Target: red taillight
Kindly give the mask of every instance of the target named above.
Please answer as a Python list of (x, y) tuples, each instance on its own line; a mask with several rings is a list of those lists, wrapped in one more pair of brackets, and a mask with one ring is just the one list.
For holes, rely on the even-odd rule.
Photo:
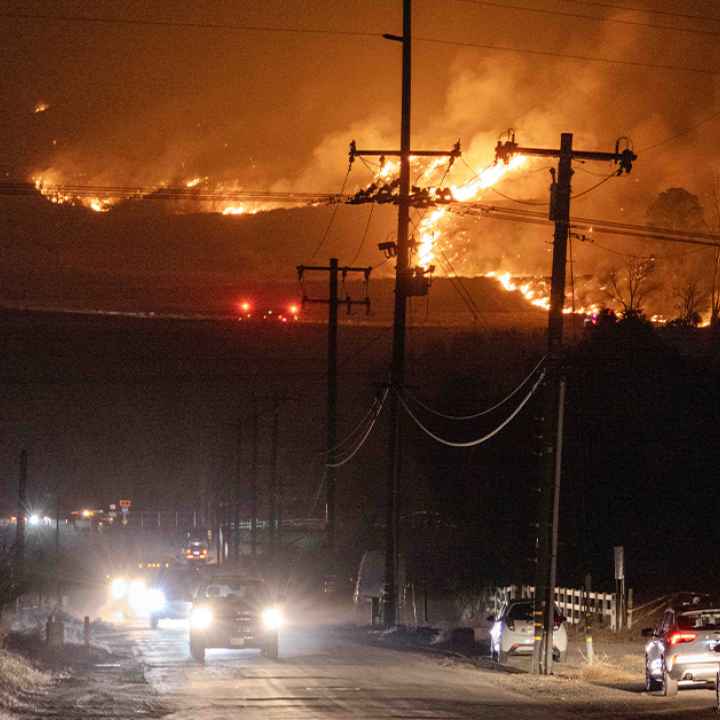
[(671, 645), (675, 645), (684, 643), (693, 642), (697, 637), (696, 633), (688, 632), (675, 632), (670, 635), (669, 641)]

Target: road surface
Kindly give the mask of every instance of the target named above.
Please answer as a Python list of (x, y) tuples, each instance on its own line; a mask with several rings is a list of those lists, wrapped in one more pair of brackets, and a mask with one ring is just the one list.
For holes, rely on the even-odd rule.
[(561, 678), (533, 678), (523, 673), (498, 672), (488, 661), (483, 668), (451, 657), (374, 645), (359, 638), (366, 636), (343, 629), (319, 625), (288, 628), (281, 639), (279, 660), (269, 660), (253, 650), (234, 651), (208, 650), (205, 665), (189, 658), (186, 624), (178, 621), (163, 621), (156, 631), (139, 622), (100, 632), (96, 640), (125, 660), (92, 670), (89, 682), (59, 688), (58, 700), (35, 717), (91, 718), (168, 718), (172, 720), (298, 720), (322, 719), (405, 720), (459, 720), (464, 719), (503, 720), (545, 718), (576, 720), (580, 714), (597, 718), (649, 718), (657, 714), (665, 718), (718, 718), (713, 709), (714, 693), (708, 689), (683, 691), (678, 698), (653, 697), (643, 692), (641, 684), (607, 688)]

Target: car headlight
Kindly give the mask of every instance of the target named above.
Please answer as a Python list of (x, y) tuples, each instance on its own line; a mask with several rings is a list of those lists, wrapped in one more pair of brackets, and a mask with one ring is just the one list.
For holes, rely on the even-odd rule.
[(151, 612), (156, 612), (161, 610), (165, 607), (166, 599), (164, 592), (161, 589), (153, 588), (147, 592), (146, 599), (147, 609)]
[(192, 608), (190, 622), (193, 629), (203, 630), (209, 627), (212, 622), (213, 617), (210, 609), (205, 607)]
[(128, 585), (127, 581), (123, 578), (116, 578), (112, 580), (111, 587), (111, 594), (113, 599), (119, 600), (126, 596), (128, 592)]
[(261, 616), (263, 625), (266, 630), (278, 630), (284, 625), (284, 616), (282, 610), (277, 607), (267, 607), (262, 612)]
[(128, 601), (133, 610), (137, 613), (140, 613), (144, 610), (146, 602), (146, 589), (145, 582), (141, 579), (135, 579), (130, 584), (128, 590)]

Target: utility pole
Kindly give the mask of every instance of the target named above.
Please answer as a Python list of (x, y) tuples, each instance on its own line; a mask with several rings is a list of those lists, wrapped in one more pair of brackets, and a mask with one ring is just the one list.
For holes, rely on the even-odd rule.
[[(62, 597), (60, 571), (60, 516), (61, 512), (60, 507), (60, 494), (59, 489), (56, 492), (56, 516), (55, 539), (55, 561), (56, 583), (56, 599), (57, 605), (60, 609), (62, 606)], [(112, 529), (110, 537), (112, 538)]]
[(280, 533), (280, 516), (278, 482), (278, 453), (279, 431), (279, 400), (277, 396), (273, 396), (271, 466), (270, 489), (270, 550), (271, 556), (274, 560), (277, 554), (278, 536)]
[(257, 475), (258, 469), (258, 421), (257, 402), (254, 395), (252, 400), (253, 408), (252, 443), (251, 468), (250, 470), (251, 510), (251, 525), (250, 529), (251, 541), (251, 555), (254, 561), (257, 555), (257, 526), (258, 504), (258, 479)]
[(513, 131), (508, 140), (497, 144), (496, 159), (506, 162), (515, 154), (558, 158), (558, 168), (550, 170), (552, 181), (550, 192), (550, 219), (555, 222), (548, 331), (548, 346), (544, 387), (544, 402), (541, 453), (543, 469), (543, 482), (541, 486), (538, 528), (537, 559), (534, 611), (534, 645), (532, 673), (552, 674), (553, 657), (554, 593), (556, 576), (560, 478), (562, 463), (562, 428), (565, 385), (562, 369), (563, 312), (565, 292), (567, 246), (570, 223), (572, 159), (613, 162), (618, 165), (617, 175), (630, 172), (637, 157), (628, 147), (620, 151), (620, 139), (616, 144), (615, 152), (582, 151), (573, 149), (571, 132), (561, 134), (560, 149), (529, 148), (517, 145)]
[(451, 151), (411, 150), (411, 80), (412, 60), (411, 29), (412, 11), (411, 0), (403, 0), (403, 35), (383, 34), (384, 39), (402, 43), (401, 147), (399, 151), (371, 150), (358, 150), (354, 140), (350, 146), (350, 161), (363, 156), (400, 156), (399, 193), (394, 200), (398, 206), (397, 243), (388, 248), (388, 243), (382, 243), (388, 254), (396, 256), (395, 291), (392, 362), (390, 375), (388, 452), (389, 462), (387, 485), (386, 530), (384, 597), (384, 622), (386, 627), (393, 627), (397, 621), (397, 577), (399, 546), (401, 443), (399, 401), (396, 393), (403, 388), (405, 375), (405, 345), (407, 297), (427, 294), (430, 280), (424, 276), (432, 269), (412, 268), (410, 264), (409, 211), (414, 202), (410, 194), (410, 156), (435, 157), (449, 157), (451, 162), (460, 155), (459, 142)]
[[(335, 547), (336, 521), (336, 502), (335, 498), (337, 469), (333, 465), (336, 460), (337, 430), (337, 400), (338, 394), (337, 377), (338, 337), (338, 304), (345, 304), (349, 315), (353, 305), (364, 305), (368, 314), (370, 309), (370, 301), (366, 291), (372, 267), (359, 267), (339, 266), (338, 258), (331, 258), (329, 266), (297, 266), (298, 278), (302, 285), (306, 272), (329, 272), (329, 297), (325, 299), (307, 297), (303, 289), (302, 304), (328, 304), (328, 360), (327, 383), (327, 457), (325, 473), (326, 481), (326, 505), (325, 509), (327, 545), (331, 552)], [(348, 294), (340, 300), (338, 277), (341, 272), (344, 281), (349, 273), (363, 273), (365, 281), (365, 298), (354, 301)]]
[(235, 563), (239, 563), (240, 557), (240, 508), (242, 465), (242, 436), (243, 426), (242, 419), (239, 419), (237, 428), (236, 473), (233, 496), (233, 555)]
[(15, 562), (15, 569), (16, 579), (22, 579), (24, 568), (25, 540), (27, 513), (27, 473), (28, 455), (26, 450), (22, 450), (20, 456), (20, 465), (18, 485), (18, 498), (16, 518)]

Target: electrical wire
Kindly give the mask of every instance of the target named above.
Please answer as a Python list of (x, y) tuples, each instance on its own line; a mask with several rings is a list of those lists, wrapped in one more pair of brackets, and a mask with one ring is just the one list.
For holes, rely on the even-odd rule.
[(534, 206), (543, 206), (547, 205), (547, 201), (534, 201), (514, 198), (498, 190), (494, 187), (490, 187), (489, 189), (496, 194), (501, 197), (505, 199), (514, 203), (525, 205)]
[(87, 23), (136, 26), (150, 26), (201, 29), (252, 32), (330, 35), (383, 38), (382, 33), (366, 32), (360, 31), (300, 28), (246, 25), (183, 21), (176, 21), (124, 18), (115, 18), (96, 16), (52, 15), (33, 13), (4, 12), (0, 14), (0, 18), (22, 20)]
[(720, 70), (714, 70), (703, 68), (644, 62), (574, 54), (526, 48), (517, 48), (506, 46), (485, 44), (457, 41), (426, 37), (414, 36), (413, 41), (426, 43), (512, 53), (525, 54), (547, 57), (555, 57), (570, 60), (608, 64), (638, 68), (686, 72), (712, 76), (720, 75)]
[(616, 170), (604, 178), (594, 185), (576, 194), (570, 196), (570, 199), (575, 200), (583, 197), (588, 195), (600, 187), (609, 180), (614, 177), (619, 176), (619, 171)]
[(562, 0), (560, 1), (586, 6), (625, 11), (628, 12), (646, 13), (678, 18), (685, 19), (715, 22), (720, 22), (720, 17), (715, 17), (703, 15), (697, 15), (680, 13), (673, 11), (668, 11), (656, 9), (648, 7), (643, 8), (620, 5), (592, 0)]
[(351, 461), (357, 453), (364, 445), (372, 431), (383, 409), (389, 392), (389, 388), (386, 388), (374, 415), (366, 431), (358, 444), (347, 457), (340, 461), (335, 463), (326, 463), (326, 467), (333, 468), (341, 467)]
[[(311, 256), (313, 260), (325, 243), (335, 220), (340, 204), (339, 202), (338, 204), (334, 205), (328, 224), (322, 237)], [(350, 163), (345, 177), (343, 181), (339, 195), (343, 195), (352, 170), (352, 163)]]
[(370, 209), (364, 231), (359, 245), (355, 254), (349, 264), (353, 265), (359, 257), (367, 238), (370, 225), (373, 215), (375, 203), (370, 203)]
[[(455, 269), (452, 263), (442, 248), (438, 248), (446, 265), (447, 277), (450, 281), (453, 288), (459, 296), (473, 316), (474, 320), (477, 321), (480, 319), (480, 312), (469, 290), (464, 284)], [(451, 272), (447, 272), (448, 268)]]
[[(221, 23), (210, 23), (113, 18), (90, 16), (49, 15), (32, 13), (0, 13), (0, 18), (25, 20), (59, 22), (71, 22), (105, 24), (188, 28), (235, 31), (322, 35), (333, 36), (352, 36), (366, 38), (384, 39), (382, 33), (362, 31), (350, 31), (315, 28), (286, 28), (267, 26), (237, 25)], [(561, 58), (567, 59), (644, 68), (696, 73), (708, 75), (719, 75), (720, 71), (692, 67), (640, 62), (556, 52), (449, 40), (419, 36), (413, 36), (413, 41), (454, 46)], [(604, 20), (590, 16), (587, 17), (593, 20)], [(628, 24), (638, 24), (628, 21), (624, 21)]]
[(464, 442), (456, 442), (447, 440), (429, 430), (416, 416), (409, 407), (401, 393), (397, 392), (400, 403), (411, 418), (419, 428), (435, 441), (448, 447), (461, 448), (475, 447), (488, 441), (501, 432), (519, 413), (530, 400), (545, 377), (546, 371), (543, 370), (536, 382), (514, 411), (501, 423), (494, 430), (479, 438)]
[(716, 37), (720, 36), (719, 32), (712, 30), (705, 30), (679, 27), (632, 20), (625, 20), (618, 18), (600, 17), (591, 15), (541, 8), (535, 8), (485, 0), (454, 0), (458, 2), (477, 5), (483, 7), (490, 7), (499, 9), (512, 10), (559, 17), (593, 21), (597, 22), (626, 25), (666, 31), (679, 32)]
[(378, 398), (376, 397), (368, 410), (362, 418), (345, 437), (331, 448), (326, 449), (319, 451), (319, 454), (328, 455), (347, 445), (350, 440), (357, 434), (376, 410), (378, 402)]
[(505, 397), (497, 403), (490, 407), (482, 411), (472, 414), (459, 416), (446, 414), (433, 409), (426, 404), (413, 394), (405, 391), (405, 395), (423, 409), (432, 414), (447, 420), (456, 421), (466, 421), (476, 419), (491, 413), (501, 407), (516, 395), (532, 378), (545, 361), (548, 355), (544, 355), (540, 360), (518, 386), (514, 389)]
[(699, 128), (699, 127), (720, 117), (720, 111), (719, 111), (707, 117), (695, 124), (675, 134), (668, 137), (663, 140), (638, 150), (638, 153), (645, 153), (660, 147), (688, 134)]

